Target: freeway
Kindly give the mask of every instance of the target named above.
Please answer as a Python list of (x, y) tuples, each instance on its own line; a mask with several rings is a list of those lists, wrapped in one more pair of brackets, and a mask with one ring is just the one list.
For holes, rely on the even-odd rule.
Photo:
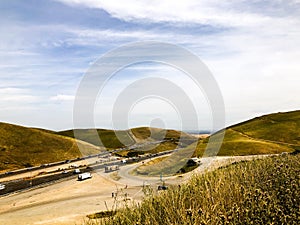
[[(108, 151), (103, 151), (98, 154), (89, 155), (67, 160), (49, 163), (38, 166), (31, 167), (0, 173), (0, 182), (1, 182), (14, 179), (18, 179), (31, 176), (35, 176), (35, 175), (40, 173), (41, 172), (47, 172), (51, 171), (68, 169), (71, 165), (77, 164), (82, 166), (85, 165), (91, 165), (99, 163), (99, 161), (103, 162), (105, 159), (110, 158), (113, 156), (111, 155), (126, 150), (133, 150), (136, 148), (143, 147), (147, 145), (156, 145), (165, 142), (165, 140), (161, 140), (163, 141), (156, 141), (137, 144), (137, 143), (130, 146), (125, 147)], [(129, 161), (133, 162), (137, 159), (129, 159)], [(100, 160), (99, 160), (96, 158), (100, 158)]]
[(71, 177), (76, 177), (73, 172), (75, 168), (80, 169), (80, 172), (85, 172), (98, 171), (103, 169), (107, 166), (117, 165), (120, 167), (125, 166), (123, 165), (139, 162), (148, 159), (164, 155), (169, 154), (175, 150), (166, 151), (154, 154), (147, 154), (137, 157), (127, 158), (123, 158), (112, 156), (111, 153), (93, 155), (84, 157), (80, 159), (74, 160), (68, 160), (63, 163), (58, 162), (56, 163), (49, 164), (45, 167), (46, 166), (35, 167), (34, 169), (24, 170), (10, 173), (0, 179), (1, 184), (6, 188), (0, 189), (0, 196), (29, 189), (52, 184), (58, 180), (65, 179)]

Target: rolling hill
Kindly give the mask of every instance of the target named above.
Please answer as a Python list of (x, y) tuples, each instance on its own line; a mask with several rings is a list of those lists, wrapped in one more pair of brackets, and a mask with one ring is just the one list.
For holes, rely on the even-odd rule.
[[(54, 134), (53, 132), (34, 128), (30, 128), (4, 123), (0, 123), (0, 171), (12, 170), (27, 167), (35, 166), (47, 163), (80, 157), (82, 156), (82, 152), (79, 151), (76, 141), (74, 139)], [(84, 155), (100, 152), (98, 148), (87, 143), (79, 142), (80, 148)]]
[[(261, 116), (226, 128), (225, 135), (221, 148), (218, 155), (222, 156), (229, 155), (242, 155), (265, 154), (270, 154), (286, 152), (291, 152), (297, 149), (300, 149), (300, 111), (291, 111), (293, 112), (277, 113)], [(199, 141), (197, 148), (196, 155), (199, 156), (203, 155), (204, 149), (206, 148), (209, 138)], [(216, 138), (221, 133), (219, 132), (212, 135)], [(207, 152), (209, 156), (210, 149)], [(214, 145), (212, 142), (212, 149)]]
[[(98, 146), (103, 146), (107, 148), (108, 149), (115, 149), (124, 147), (126, 145), (131, 145), (135, 143), (135, 142), (131, 137), (128, 132), (129, 131), (117, 131), (101, 129), (77, 129), (75, 130), (76, 134), (76, 138), (81, 140), (92, 144)], [(67, 130), (65, 131), (61, 131), (56, 133), (56, 134), (68, 137), (74, 138), (74, 130)], [(99, 138), (100, 137), (102, 144), (100, 143)], [(117, 138), (120, 137), (122, 141), (121, 141)], [(116, 131), (117, 135), (115, 133)]]
[[(77, 129), (75, 130), (77, 138), (84, 141), (100, 147), (104, 147), (108, 149), (108, 150), (124, 148), (123, 151), (118, 152), (118, 155), (131, 157), (139, 154), (150, 153), (155, 153), (168, 150), (175, 149), (179, 144), (183, 146), (187, 146), (197, 140), (196, 138), (186, 133), (174, 130), (168, 130), (157, 128), (141, 127), (133, 128), (129, 130), (121, 130), (113, 131), (115, 130), (93, 129)], [(63, 131), (57, 132), (57, 134), (65, 136), (74, 138), (74, 131), (72, 130)], [(99, 137), (100, 139), (102, 143), (99, 142)], [(147, 143), (147, 146), (142, 144)], [(164, 142), (157, 143), (161, 141)]]
[[(74, 138), (74, 131), (70, 130), (57, 132), (35, 128), (30, 128), (4, 123), (0, 123), (0, 171), (29, 167), (37, 165), (79, 157), (82, 155)], [(225, 156), (263, 154), (270, 154), (300, 150), (300, 111), (291, 111), (293, 112), (276, 113), (255, 118), (229, 127), (225, 129), (225, 136), (220, 150), (218, 155)], [(76, 130), (80, 140), (80, 146), (84, 155), (93, 154), (99, 152), (99, 136), (106, 149), (112, 149), (125, 148), (117, 154), (124, 156), (132, 156), (149, 152), (154, 153), (177, 148), (177, 146), (186, 147), (189, 151), (193, 149), (191, 144), (197, 140), (192, 136), (183, 132), (172, 130), (166, 130), (158, 128), (140, 127), (129, 130), (118, 131), (99, 129), (95, 130), (89, 129), (82, 129)], [(210, 138), (199, 139), (194, 155), (198, 156), (202, 156)], [(220, 131), (212, 135), (212, 137), (219, 137)], [(207, 150), (206, 155), (210, 155), (211, 149)], [(212, 143), (212, 147), (217, 143)]]

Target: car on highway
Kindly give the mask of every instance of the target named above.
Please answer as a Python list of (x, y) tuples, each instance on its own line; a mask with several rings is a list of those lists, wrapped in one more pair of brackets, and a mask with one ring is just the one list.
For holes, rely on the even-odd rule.
[(79, 174), (81, 172), (80, 169), (76, 169), (72, 172), (75, 174)]
[(6, 186), (4, 184), (0, 184), (0, 190), (6, 189), (5, 188)]

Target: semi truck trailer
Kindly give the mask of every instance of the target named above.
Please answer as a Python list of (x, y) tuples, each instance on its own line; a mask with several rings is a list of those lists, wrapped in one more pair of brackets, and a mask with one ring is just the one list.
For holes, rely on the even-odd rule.
[(92, 178), (91, 173), (87, 172), (85, 173), (79, 174), (78, 176), (78, 180), (83, 180), (87, 179)]

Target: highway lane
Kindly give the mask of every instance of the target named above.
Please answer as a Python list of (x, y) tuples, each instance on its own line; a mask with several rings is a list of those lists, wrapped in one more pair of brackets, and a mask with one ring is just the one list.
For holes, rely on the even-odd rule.
[(138, 144), (135, 144), (131, 146), (113, 150), (109, 151), (104, 151), (97, 154), (86, 156), (79, 158), (72, 159), (56, 162), (45, 164), (38, 166), (11, 171), (0, 174), (0, 182), (30, 177), (34, 177), (43, 172), (49, 173), (50, 172), (62, 170), (66, 170), (70, 169), (72, 165), (83, 166), (88, 166), (101, 163), (104, 163), (108, 161), (112, 161), (121, 157), (114, 157), (111, 155), (129, 148), (133, 148), (142, 147), (148, 145), (159, 144), (165, 141), (153, 141), (155, 142), (150, 142)]

